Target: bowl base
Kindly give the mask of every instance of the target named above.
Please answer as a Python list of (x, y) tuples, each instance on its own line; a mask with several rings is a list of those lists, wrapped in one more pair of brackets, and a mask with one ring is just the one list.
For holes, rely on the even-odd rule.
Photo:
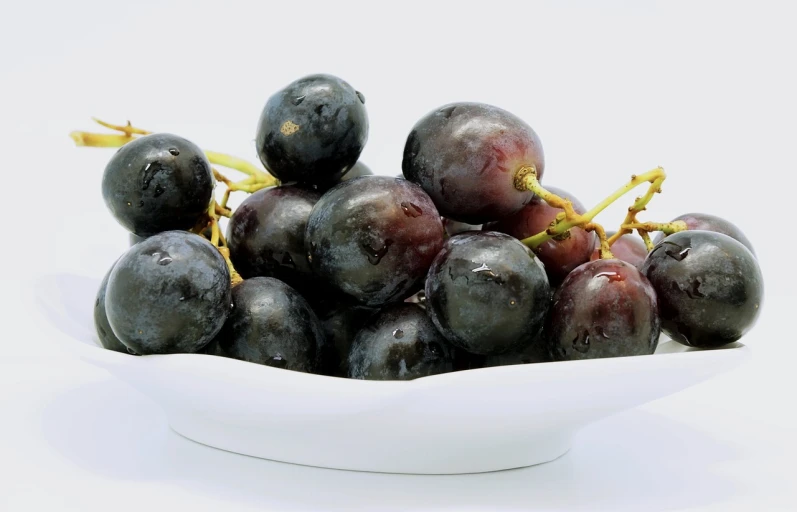
[[(564, 456), (571, 448), (573, 434), (558, 432), (537, 432), (530, 435), (526, 450), (518, 449), (518, 444), (513, 443), (514, 449), (503, 450), (499, 448), (489, 449), (479, 446), (478, 454), (466, 453), (461, 445), (447, 457), (436, 454), (434, 460), (409, 457), (396, 457), (394, 452), (364, 451), (341, 453), (327, 445), (315, 447), (300, 444), (274, 432), (239, 429), (229, 424), (221, 424), (206, 417), (188, 413), (179, 415), (171, 414), (168, 419), (170, 428), (178, 434), (190, 440), (206, 446), (238, 454), (279, 462), (326, 469), (393, 474), (436, 475), (477, 474), (515, 469), (547, 463)], [(369, 453), (365, 458), (359, 453)]]

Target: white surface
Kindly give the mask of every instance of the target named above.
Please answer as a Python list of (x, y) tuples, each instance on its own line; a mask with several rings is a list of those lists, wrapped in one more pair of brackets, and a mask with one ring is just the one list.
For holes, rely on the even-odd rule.
[[(547, 3), (542, 4), (401, 2), (392, 7), (344, 2), (267, 4), (214, 2), (195, 7), (167, 2), (75, 2), (4, 3), (0, 9), (0, 144), (8, 231), (2, 257), (0, 400), (0, 510), (138, 510), (172, 506), (193, 510), (275, 509), (280, 510), (522, 510), (527, 509), (626, 510), (788, 510), (797, 507), (793, 465), (797, 452), (793, 403), (797, 380), (793, 319), (797, 285), (794, 269), (795, 239), (782, 220), (793, 209), (794, 143), (797, 138), (797, 82), (792, 65), (797, 44), (792, 3), (675, 2)], [(74, 149), (65, 134), (74, 129), (93, 129), (89, 115), (120, 122), (128, 118), (149, 129), (177, 132), (203, 146), (253, 158), (254, 124), (267, 95), (296, 77), (319, 70), (341, 75), (366, 94), (372, 132), (362, 160), (381, 174), (398, 172), (405, 135), (421, 114), (451, 100), (494, 102), (526, 119), (541, 136), (546, 152), (546, 182), (568, 189), (586, 204), (593, 204), (630, 175), (662, 164), (670, 176), (644, 218), (662, 221), (691, 210), (714, 212), (739, 224), (755, 245), (766, 280), (767, 295), (759, 324), (746, 340), (754, 360), (741, 369), (681, 393), (603, 421), (582, 431), (569, 454), (552, 463), (524, 470), (465, 477), (401, 477), (320, 470), (267, 462), (202, 447), (172, 433), (154, 404), (104, 373), (59, 352), (52, 329), (34, 315), (34, 282), (43, 273), (99, 274), (125, 249), (126, 237), (103, 209), (98, 180), (110, 151)], [(626, 201), (599, 217), (610, 225), (620, 221)], [(98, 232), (82, 234), (79, 229), (92, 217), (101, 218)]]
[(43, 319), (58, 328), (57, 342), (83, 360), (104, 369), (149, 397), (161, 406), (173, 431), (202, 444), (241, 454), (316, 467), (374, 472), (436, 475), (492, 472), (546, 463), (564, 455), (571, 447), (573, 436), (584, 427), (607, 416), (677, 392), (748, 362), (751, 351), (740, 343), (712, 351), (692, 350), (670, 341), (661, 340), (655, 355), (530, 365), (517, 365), (451, 373), (405, 382), (373, 382), (320, 376), (271, 368), (220, 357), (196, 354), (177, 354), (135, 357), (101, 348), (94, 330), (92, 303), (102, 279), (60, 274), (42, 277), (37, 283), (37, 303)]

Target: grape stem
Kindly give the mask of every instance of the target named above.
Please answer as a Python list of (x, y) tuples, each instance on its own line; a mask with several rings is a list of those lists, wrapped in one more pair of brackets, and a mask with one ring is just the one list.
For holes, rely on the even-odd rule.
[(583, 228), (588, 231), (594, 231), (598, 236), (600, 244), (599, 248), (600, 250), (600, 257), (603, 259), (612, 259), (614, 256), (610, 248), (604, 228), (600, 224), (591, 222), (584, 225)]
[[(661, 184), (667, 178), (663, 168), (659, 167), (640, 175), (632, 175), (630, 181), (616, 190), (592, 209), (581, 215), (574, 211), (571, 201), (560, 197), (543, 188), (538, 179), (536, 168), (532, 166), (524, 166), (519, 169), (515, 176), (515, 187), (522, 191), (531, 191), (551, 206), (564, 210), (546, 230), (524, 239), (523, 243), (534, 250), (548, 240), (559, 237), (573, 227), (580, 227), (597, 233), (601, 243), (600, 248), (601, 258), (612, 258), (611, 245), (624, 234), (637, 230), (650, 251), (653, 247), (648, 233), (652, 231), (662, 231), (669, 234), (686, 229), (686, 225), (681, 221), (669, 223), (640, 223), (635, 219), (638, 213), (645, 210), (647, 205), (655, 194), (661, 192)], [(629, 208), (625, 219), (617, 233), (607, 239), (603, 226), (592, 221), (596, 216), (621, 197), (643, 183), (651, 183), (645, 195), (636, 198), (634, 204)]]
[[(219, 226), (219, 208), (215, 200), (216, 199), (212, 199), (206, 213), (205, 218), (191, 231), (207, 238), (213, 246), (217, 248), (224, 258), (230, 273), (232, 286), (244, 281), (236, 270), (231, 262), (229, 248)], [(209, 226), (210, 232), (209, 239), (206, 231)]]
[(683, 221), (674, 221), (667, 223), (641, 222), (627, 223), (621, 224), (621, 229), (627, 229), (629, 233), (633, 229), (648, 231), (646, 232), (660, 231), (667, 235), (688, 229), (687, 224)]

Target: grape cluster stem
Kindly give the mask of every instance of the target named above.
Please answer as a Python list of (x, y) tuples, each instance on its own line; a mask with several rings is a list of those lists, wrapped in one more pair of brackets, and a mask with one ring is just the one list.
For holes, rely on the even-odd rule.
[[(578, 214), (569, 199), (563, 198), (547, 190), (540, 184), (535, 166), (522, 166), (515, 175), (515, 187), (522, 191), (531, 191), (551, 206), (563, 210), (546, 230), (522, 240), (522, 242), (533, 250), (548, 240), (559, 239), (571, 229), (577, 227), (597, 233), (600, 243), (600, 258), (609, 259), (614, 257), (611, 251), (611, 245), (623, 235), (631, 233), (636, 230), (643, 240), (648, 251), (654, 249), (649, 233), (655, 231), (660, 231), (669, 234), (688, 229), (684, 221), (676, 221), (667, 223), (639, 222), (636, 218), (637, 214), (646, 210), (646, 206), (656, 194), (661, 192), (661, 184), (667, 178), (663, 168), (658, 167), (640, 175), (632, 175), (630, 180), (584, 214)], [(617, 232), (608, 239), (602, 225), (592, 221), (596, 216), (621, 197), (643, 183), (650, 183), (649, 188), (643, 196), (637, 197), (629, 208), (625, 218)]]

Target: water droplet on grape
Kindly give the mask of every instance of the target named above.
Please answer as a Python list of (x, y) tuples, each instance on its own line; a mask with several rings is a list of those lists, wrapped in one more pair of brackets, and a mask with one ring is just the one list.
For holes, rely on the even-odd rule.
[(285, 252), (281, 261), (281, 264), (295, 268), (296, 266), (291, 256), (288, 252)]
[(288, 365), (288, 361), (279, 353), (271, 357), (267, 364), (269, 366), (285, 369)]
[(359, 91), (355, 91), (358, 98), (361, 102), (363, 104), (365, 104), (365, 98), (363, 94)]
[(128, 347), (127, 348), (127, 352), (132, 355), (137, 355), (135, 351), (132, 349)]
[(422, 209), (416, 205), (410, 202), (401, 202), (400, 204), (404, 214), (410, 217), (416, 218), (422, 215), (423, 213)]
[(449, 119), (457, 107), (455, 106), (450, 106), (439, 110), (438, 113), (442, 115), (447, 119)]
[(699, 288), (702, 284), (702, 280), (699, 276), (690, 283), (690, 287), (685, 290), (685, 292), (690, 299), (699, 298), (704, 298), (705, 294), (702, 293)]
[(184, 301), (185, 299), (184, 295), (183, 297), (182, 295), (179, 299), (179, 301)]
[(488, 277), (499, 284), (503, 284), (503, 280), (499, 279), (497, 274), (485, 263), (482, 263), (481, 266), (471, 270), (471, 272)]
[(140, 201), (139, 202), (139, 207), (143, 207), (144, 205), (144, 201), (142, 200)]
[(362, 247), (366, 252), (369, 262), (373, 265), (377, 265), (387, 253), (389, 248), (394, 242), (390, 239), (386, 239), (382, 247), (378, 249), (375, 249), (369, 245), (364, 243), (363, 242)]
[(470, 270), (475, 273), (482, 272), (492, 272), (492, 271), (486, 263), (482, 263), (480, 267)]
[(394, 338), (399, 339), (403, 338), (404, 334), (404, 331), (401, 329), (395, 329), (393, 332), (393, 334)]
[(606, 277), (609, 281), (613, 282), (624, 281), (624, 277), (615, 272), (611, 271), (604, 271), (606, 272), (601, 272), (595, 275), (595, 277)]
[(153, 196), (156, 197), (158, 197), (164, 193), (165, 189), (158, 184), (155, 189), (154, 192)]
[(665, 254), (679, 262), (684, 260), (688, 255), (691, 247), (684, 248), (674, 243), (665, 241), (665, 245), (673, 246), (678, 249), (665, 249)]
[(302, 95), (302, 96), (295, 97), (292, 101), (293, 105), (297, 105), (301, 104), (306, 97), (306, 95)]
[(170, 154), (174, 156), (179, 156), (180, 153), (178, 149), (176, 148), (170, 148), (169, 151)]
[(152, 255), (153, 260), (158, 264), (164, 266), (170, 264), (173, 260), (170, 255), (166, 252), (160, 253), (162, 252), (154, 252)]
[(589, 352), (590, 344), (589, 333), (585, 332), (581, 336), (577, 336), (573, 341), (573, 348), (577, 351), (583, 354)]

